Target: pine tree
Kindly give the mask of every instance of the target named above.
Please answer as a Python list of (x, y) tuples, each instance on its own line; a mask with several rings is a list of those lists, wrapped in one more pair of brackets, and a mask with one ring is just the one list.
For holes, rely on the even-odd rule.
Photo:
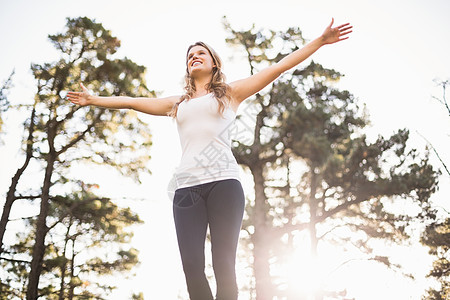
[[(0, 232), (2, 239), (2, 260), (13, 259), (3, 243), (3, 238), (12, 205), (19, 199), (38, 199), (40, 206), (39, 215), (33, 223), (35, 227), (31, 264), (26, 268), (29, 272), (27, 288), (27, 299), (36, 299), (39, 295), (39, 279), (42, 272), (44, 259), (50, 245), (48, 234), (51, 229), (48, 223), (53, 200), (58, 194), (55, 190), (62, 189), (69, 190), (76, 185), (77, 178), (70, 178), (70, 167), (76, 164), (93, 164), (110, 165), (124, 175), (138, 181), (140, 172), (149, 172), (145, 165), (149, 158), (148, 150), (151, 145), (151, 136), (147, 125), (138, 118), (137, 113), (132, 111), (110, 110), (100, 108), (74, 106), (64, 98), (66, 90), (78, 90), (80, 81), (101, 95), (150, 96), (154, 93), (145, 86), (145, 68), (126, 58), (116, 58), (115, 54), (121, 42), (100, 24), (85, 17), (67, 19), (66, 30), (62, 33), (48, 36), (51, 42), (61, 54), (59, 60), (50, 63), (32, 64), (31, 68), (37, 84), (37, 92), (33, 103), (30, 107), (30, 117), (25, 124), (28, 135), (24, 142), (26, 157), (23, 167), (19, 168), (11, 183), (2, 215), (0, 226)], [(18, 191), (18, 185), (30, 160), (43, 168), (41, 190), (23, 192)]]
[[(351, 244), (357, 245), (367, 259), (377, 261), (391, 267), (396, 267), (387, 256), (374, 253), (370, 241), (374, 239), (399, 242), (409, 237), (405, 228), (422, 215), (393, 213), (388, 206), (394, 200), (417, 208), (422, 212), (430, 206), (429, 197), (436, 190), (438, 174), (429, 162), (427, 153), (421, 154), (407, 146), (409, 130), (399, 130), (388, 138), (380, 136), (374, 141), (370, 141), (363, 133), (368, 121), (367, 113), (350, 92), (339, 90), (336, 86), (342, 74), (313, 62), (284, 75), (271, 86), (249, 100), (239, 124), (254, 135), (246, 141), (235, 143), (234, 153), (239, 163), (249, 170), (254, 179), (255, 193), (247, 208), (247, 218), (243, 225), (250, 238), (255, 280), (256, 299), (271, 299), (275, 296), (283, 296), (294, 299), (303, 297), (288, 289), (281, 290), (279, 286), (286, 286), (286, 280), (272, 278), (270, 271), (272, 266), (282, 261), (282, 255), (294, 247), (294, 239), (306, 230), (310, 234), (311, 258), (318, 257), (320, 243), (332, 242), (342, 247)], [(298, 49), (304, 41), (299, 28), (291, 28), (284, 32), (251, 29), (246, 31), (236, 31), (225, 21), (230, 37), (227, 41), (244, 49), (251, 72), (278, 61), (288, 53)], [(323, 299), (326, 291), (319, 288), (315, 293), (316, 299)], [(257, 121), (250, 124), (245, 115), (253, 115)], [(315, 273), (324, 275), (322, 270), (316, 268)]]

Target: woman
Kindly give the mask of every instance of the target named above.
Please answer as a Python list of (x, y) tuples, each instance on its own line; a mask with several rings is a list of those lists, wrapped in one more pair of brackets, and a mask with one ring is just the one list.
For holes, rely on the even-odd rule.
[(235, 119), (237, 110), (241, 102), (261, 90), (284, 72), (294, 67), (303, 61), (324, 45), (331, 44), (347, 39), (352, 27), (348, 23), (333, 28), (334, 19), (321, 35), (301, 49), (294, 51), (277, 63), (247, 78), (227, 84), (221, 70), (222, 62), (212, 48), (200, 41), (188, 48), (186, 60), (186, 93), (181, 96), (175, 96), (157, 99), (121, 97), (100, 97), (91, 95), (81, 83), (82, 92), (68, 92), (68, 98), (72, 103), (80, 105), (92, 105), (115, 109), (131, 109), (153, 115), (170, 116), (176, 118), (182, 149), (181, 163), (175, 174), (177, 187), (173, 202), (173, 210), (178, 242), (188, 289), (191, 300), (211, 300), (213, 296), (204, 272), (205, 262), (204, 249), (207, 227), (210, 227), (213, 267), (217, 284), (216, 300), (235, 300), (238, 296), (235, 271), (235, 261), (237, 244), (244, 210), (244, 196), (239, 179), (239, 169), (231, 151), (231, 144), (229, 129)]

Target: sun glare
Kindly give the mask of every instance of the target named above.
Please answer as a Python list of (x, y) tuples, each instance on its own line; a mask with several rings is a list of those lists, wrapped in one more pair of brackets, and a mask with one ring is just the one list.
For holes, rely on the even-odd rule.
[(313, 299), (315, 292), (319, 290), (321, 284), (320, 279), (320, 275), (321, 265), (320, 260), (312, 256), (310, 252), (309, 239), (305, 236), (295, 238), (295, 245), (293, 249), (284, 251), (278, 260), (277, 263), (272, 266), (271, 272), (276, 281), (274, 282), (282, 292), (283, 296), (274, 299), (280, 300), (285, 299)]
[(318, 260), (311, 255), (303, 253), (298, 250), (289, 256), (285, 268), (286, 281), (289, 287), (288, 294), (297, 296), (301, 296), (305, 299), (313, 299), (314, 292), (317, 292), (320, 286), (320, 273), (318, 267)]
[(287, 250), (282, 253), (276, 263), (271, 266), (271, 274), (274, 279), (274, 283), (281, 292), (279, 296), (273, 299), (280, 300), (290, 299), (309, 300), (316, 299), (317, 294), (321, 292), (324, 299), (330, 300), (345, 299), (354, 299), (347, 291), (353, 289), (355, 285), (365, 285), (363, 281), (368, 279), (364, 276), (356, 275), (365, 273), (362, 267), (358, 267), (358, 263), (352, 263), (359, 260), (356, 253), (345, 252), (332, 245), (324, 243), (319, 244), (318, 256), (311, 255), (309, 239), (307, 232), (294, 238), (294, 246), (291, 250)]

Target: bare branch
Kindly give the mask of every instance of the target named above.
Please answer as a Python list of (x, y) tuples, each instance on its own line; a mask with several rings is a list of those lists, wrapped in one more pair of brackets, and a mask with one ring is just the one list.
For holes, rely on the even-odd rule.
[(439, 98), (435, 96), (432, 96), (433, 99), (439, 102), (440, 102), (440, 103), (445, 105), (443, 101), (444, 100), (442, 100)]
[(439, 81), (441, 82), (434, 81), (437, 82), (439, 86), (440, 84), (442, 87), (443, 92), (442, 99), (442, 100), (436, 97), (432, 96), (432, 98), (436, 100), (445, 106), (450, 116), (450, 108), (448, 103), (446, 99), (446, 88), (448, 84), (449, 86), (449, 80), (445, 80), (447, 81)]
[(33, 215), (35, 216), (24, 217), (12, 219), (9, 219), (9, 221), (20, 221), (32, 219), (37, 217), (37, 215)]
[(349, 225), (347, 224), (340, 224), (342, 225), (337, 225), (332, 227), (327, 231), (322, 234), (322, 235), (318, 237), (319, 240), (323, 239), (325, 236), (333, 231), (338, 228), (346, 227)]
[(448, 79), (447, 81), (441, 82), (443, 90), (443, 96), (442, 96), (445, 107), (446, 107), (450, 117), (450, 108), (446, 99), (446, 87), (449, 83)]
[(431, 143), (422, 135), (416, 130), (416, 133), (420, 135), (427, 143), (427, 144), (433, 151), (436, 155), (439, 160), (445, 169), (448, 175), (450, 176), (450, 172), (448, 168), (442, 159), (437, 151)]
[(16, 262), (29, 264), (32, 262), (28, 261), (20, 260), (7, 258), (5, 257), (0, 257), (0, 260), (3, 260), (11, 262)]
[(23, 199), (37, 199), (41, 197), (41, 195), (17, 195), (19, 196), (15, 196), (14, 199), (14, 200)]

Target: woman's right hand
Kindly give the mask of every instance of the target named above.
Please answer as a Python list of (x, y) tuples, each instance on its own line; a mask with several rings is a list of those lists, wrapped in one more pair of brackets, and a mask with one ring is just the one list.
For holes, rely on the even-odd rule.
[(66, 96), (68, 100), (75, 104), (82, 106), (85, 106), (90, 104), (89, 101), (91, 97), (91, 95), (88, 91), (86, 87), (81, 83), (80, 84), (82, 91), (83, 92), (77, 92), (69, 91)]

